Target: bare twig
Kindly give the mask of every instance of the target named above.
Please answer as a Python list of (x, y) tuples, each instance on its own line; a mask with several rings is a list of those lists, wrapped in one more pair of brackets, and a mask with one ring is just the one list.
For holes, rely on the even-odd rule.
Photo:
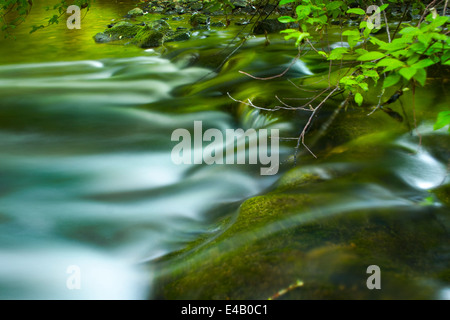
[(319, 105), (315, 107), (313, 112), (309, 118), (307, 123), (303, 129), (297, 141), (297, 144), (295, 149), (294, 160), (294, 164), (296, 164), (296, 160), (298, 152), (301, 143), (306, 149), (307, 149), (310, 154), (317, 158), (317, 157), (308, 147), (305, 142), (305, 139), (306, 133), (310, 126), (314, 117), (315, 117), (323, 105), (333, 94), (335, 92), (339, 89), (339, 88), (338, 84), (328, 95), (325, 99), (321, 101)]
[(312, 109), (310, 108), (308, 109), (304, 108), (305, 106), (298, 107), (294, 107), (289, 105), (284, 102), (277, 96), (274, 97), (282, 104), (288, 108), (289, 108), (297, 110), (312, 111)]
[(303, 281), (299, 280), (297, 280), (296, 283), (292, 284), (286, 288), (283, 289), (279, 291), (269, 298), (267, 299), (270, 300), (274, 300), (297, 288), (301, 287), (304, 285)]
[[(385, 10), (383, 10), (383, 14), (385, 21), (386, 26), (386, 30), (388, 37), (388, 42), (391, 43), (391, 37), (390, 33), (389, 26)], [(381, 4), (384, 5), (384, 4), (383, 0), (380, 0)]]
[[(377, 106), (367, 115), (370, 116), (375, 112), (381, 107), (381, 103), (382, 103), (381, 101), (383, 96), (385, 92), (385, 90), (383, 87), (382, 91), (379, 96), (379, 100)], [(386, 74), (385, 77), (386, 79)]]
[(266, 108), (260, 107), (256, 105), (249, 99), (247, 99), (247, 102), (233, 98), (230, 94), (231, 93), (227, 92), (228, 97), (232, 99), (233, 101), (241, 103), (254, 108), (256, 109), (273, 112), (281, 109), (286, 110), (292, 111), (295, 110), (299, 110), (311, 112), (314, 110), (310, 108), (308, 109), (301, 107), (294, 107), (283, 103), (283, 106), (276, 106), (273, 108)]

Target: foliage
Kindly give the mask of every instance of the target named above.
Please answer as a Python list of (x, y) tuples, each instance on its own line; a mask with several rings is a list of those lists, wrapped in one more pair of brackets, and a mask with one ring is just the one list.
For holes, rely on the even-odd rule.
[[(450, 116), (450, 111), (444, 111), (440, 113), (439, 112), (437, 120), (434, 126), (434, 129), (437, 130), (449, 125), (450, 125)], [(450, 126), (449, 127), (448, 131), (450, 134)]]
[[(417, 84), (424, 87), (427, 80), (427, 70), (433, 66), (450, 66), (450, 41), (448, 35), (448, 27), (449, 19), (446, 15), (440, 16), (435, 9), (430, 7), (434, 2), (427, 6), (420, 1), (389, 0), (389, 4), (373, 1), (366, 1), (364, 5), (379, 4), (375, 12), (370, 15), (356, 1), (296, 0), (280, 0), (280, 6), (295, 3), (295, 15), (279, 17), (279, 21), (285, 23), (298, 23), (300, 28), (283, 30), (286, 40), (294, 38), (296, 47), (303, 45), (306, 41), (320, 57), (329, 61), (339, 63), (351, 61), (356, 62), (338, 80), (338, 88), (348, 93), (360, 107), (364, 103), (363, 93), (368, 91), (382, 79), (382, 95), (386, 88), (397, 86), (401, 89), (410, 86), (414, 88)], [(310, 33), (311, 28), (322, 36), (333, 21), (339, 21), (342, 28), (342, 20), (355, 17), (360, 19), (359, 25), (348, 28), (341, 33), (348, 45), (336, 48), (327, 52), (316, 50), (310, 40), (314, 36)], [(390, 32), (386, 19), (386, 9), (394, 5), (404, 5), (404, 16), (408, 13), (414, 15), (420, 14), (421, 18), (411, 22), (400, 22), (394, 33)], [(373, 23), (375, 15), (384, 16), (385, 23), (381, 27), (386, 28), (387, 38), (383, 40), (375, 34), (379, 31)], [(438, 124), (449, 123), (448, 113), (439, 117)]]

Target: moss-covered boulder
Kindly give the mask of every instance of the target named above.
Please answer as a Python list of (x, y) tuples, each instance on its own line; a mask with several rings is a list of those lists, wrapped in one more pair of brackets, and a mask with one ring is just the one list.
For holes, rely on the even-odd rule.
[(161, 45), (163, 41), (164, 37), (164, 32), (156, 30), (154, 30), (150, 27), (147, 26), (137, 34), (133, 41), (133, 43), (142, 48), (148, 48), (157, 47)]
[[(266, 299), (270, 298), (295, 299), (427, 299), (435, 297), (439, 287), (443, 287), (446, 283), (439, 283), (441, 275), (446, 273), (445, 259), (437, 263), (435, 254), (443, 253), (448, 243), (447, 232), (436, 219), (430, 219), (425, 211), (415, 212), (400, 209), (394, 216), (387, 209), (355, 210), (336, 216), (317, 209), (319, 202), (333, 202), (333, 195), (294, 194), (290, 193), (272, 194), (251, 199), (243, 204), (236, 221), (221, 235), (214, 239), (202, 239), (203, 246), (198, 243), (178, 256), (171, 257), (173, 265), (161, 263), (162, 274), (156, 289), (156, 297), (166, 299)], [(382, 290), (369, 290), (366, 285), (368, 267), (374, 264), (382, 269)], [(436, 283), (430, 282), (431, 277), (435, 279)]]
[(129, 17), (134, 17), (141, 16), (145, 13), (144, 12), (142, 9), (138, 8), (133, 8), (135, 9), (130, 10), (127, 15)]
[(141, 30), (138, 32), (133, 40), (133, 43), (142, 48), (148, 48), (157, 47), (161, 45), (167, 36), (174, 34), (168, 23), (164, 20), (157, 20), (147, 25)]
[(210, 24), (210, 17), (206, 15), (197, 13), (195, 13), (191, 16), (190, 21), (190, 23), (193, 28), (197, 28), (203, 26), (209, 26)]
[(182, 41), (189, 40), (191, 36), (191, 33), (188, 31), (177, 31), (172, 35), (168, 36), (165, 42), (169, 42)]
[(120, 40), (125, 39), (130, 39), (136, 36), (143, 28), (142, 26), (132, 24), (131, 22), (121, 21), (110, 28), (101, 33), (99, 33), (94, 36), (94, 40), (99, 43), (103, 43), (107, 42)]

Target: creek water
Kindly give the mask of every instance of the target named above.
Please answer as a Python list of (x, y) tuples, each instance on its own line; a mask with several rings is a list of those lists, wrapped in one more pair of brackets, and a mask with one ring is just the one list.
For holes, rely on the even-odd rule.
[[(184, 128), (192, 132), (195, 121), (202, 121), (204, 128), (231, 129), (265, 128), (278, 129), (286, 137), (298, 136), (308, 117), (303, 114), (265, 113), (238, 103), (228, 97), (227, 92), (240, 99), (251, 98), (261, 106), (273, 104), (275, 95), (295, 96), (299, 91), (284, 78), (268, 82), (257, 81), (238, 73), (241, 68), (260, 76), (275, 74), (297, 54), (290, 43), (275, 41), (266, 48), (264, 36), (251, 39), (219, 70), (215, 69), (228, 54), (223, 54), (205, 63), (192, 63), (192, 57), (212, 55), (227, 48), (234, 35), (231, 30), (208, 34), (209, 38), (173, 44), (169, 53), (153, 50), (143, 50), (131, 45), (98, 45), (91, 38), (115, 18), (120, 17), (135, 5), (135, 1), (108, 2), (98, 0), (83, 21), (81, 30), (69, 30), (59, 24), (29, 35), (29, 26), (38, 22), (45, 15), (44, 4), (36, 4), (28, 21), (17, 30), (16, 39), (0, 39), (0, 299), (143, 299), (152, 297), (154, 277), (153, 261), (183, 248), (201, 235), (220, 232), (216, 222), (227, 215), (236, 216), (243, 201), (272, 190), (282, 175), (293, 168), (293, 144), (282, 141), (280, 149), (281, 169), (276, 176), (260, 176), (260, 165), (175, 165), (170, 156), (175, 143), (170, 139), (174, 130)], [(421, 93), (418, 99), (419, 130), (424, 142), (418, 153), (418, 135), (402, 127), (383, 113), (377, 113), (362, 133), (324, 135), (315, 146), (324, 156), (317, 161), (307, 151), (299, 154), (299, 166), (322, 177), (328, 183), (312, 189), (318, 193), (334, 193), (331, 202), (320, 204), (320, 214), (308, 213), (313, 220), (360, 210), (383, 208), (395, 214), (399, 212), (427, 212), (431, 221), (440, 220), (439, 230), (447, 234), (448, 214), (446, 205), (437, 199), (427, 206), (421, 205), (430, 194), (427, 190), (447, 185), (448, 140), (445, 131), (432, 131), (432, 115), (446, 107), (446, 99), (439, 87)], [(371, 151), (341, 156), (347, 143), (371, 132), (383, 136)], [(328, 68), (306, 59), (296, 63), (286, 76), (292, 79), (309, 77)], [(433, 246), (439, 253), (432, 264), (440, 267), (448, 262), (448, 242)], [(72, 265), (80, 269), (81, 290), (70, 290), (67, 284)], [(448, 283), (433, 279), (433, 298), (448, 298)], [(303, 223), (296, 220), (304, 211), (286, 219), (291, 228)], [(264, 225), (265, 234), (279, 231), (274, 224)], [(324, 119), (332, 113), (332, 102), (323, 114)], [(351, 110), (345, 121), (354, 121)], [(410, 217), (399, 218), (406, 226)], [(354, 180), (355, 173), (364, 178)]]

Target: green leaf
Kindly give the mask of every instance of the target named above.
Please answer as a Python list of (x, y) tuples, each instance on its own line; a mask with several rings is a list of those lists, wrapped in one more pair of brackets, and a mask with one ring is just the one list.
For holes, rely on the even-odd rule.
[(326, 5), (326, 9), (329, 11), (333, 11), (339, 8), (343, 5), (343, 2), (341, 1), (335, 1), (331, 2)]
[(348, 43), (350, 47), (351, 48), (352, 48), (361, 40), (361, 36), (359, 31), (353, 30), (348, 30), (342, 33), (343, 36), (348, 36)]
[(291, 3), (297, 1), (295, 0), (281, 0), (279, 4), (280, 6), (286, 4)]
[(414, 36), (418, 36), (418, 35), (423, 33), (424, 32), (415, 27), (405, 27), (407, 28), (403, 28), (399, 33), (403, 35)]
[(282, 23), (287, 23), (296, 22), (297, 20), (289, 16), (283, 16), (278, 18), (278, 21)]
[(417, 69), (417, 71), (415, 75), (414, 74), (414, 79), (423, 87), (425, 86), (427, 78), (427, 73), (425, 69)]
[(404, 64), (402, 61), (392, 58), (386, 58), (381, 60), (377, 63), (377, 67), (387, 67), (385, 70), (385, 72), (387, 72), (404, 66)]
[(340, 81), (340, 83), (345, 85), (346, 89), (349, 89), (354, 86), (358, 85), (358, 82), (353, 79), (353, 77), (347, 76), (348, 77), (343, 77)]
[(365, 28), (363, 34), (365, 38), (368, 38), (370, 35), (373, 29), (367, 28)]
[(364, 82), (362, 82), (358, 84), (360, 87), (361, 88), (365, 91), (368, 91), (369, 89), (368, 84)]
[(296, 47), (298, 47), (302, 40), (310, 36), (310, 34), (306, 32), (302, 33), (298, 36), (298, 37), (296, 41)]
[(405, 79), (409, 81), (410, 80), (413, 78), (417, 71), (417, 69), (412, 67), (406, 67), (408, 68), (403, 68), (399, 70), (400, 75), (402, 75)]
[(319, 54), (328, 59), (328, 57), (329, 57), (327, 53), (323, 51), (318, 51), (318, 55)]
[(445, 50), (447, 51), (443, 54), (442, 58), (442, 62), (443, 60), (444, 62), (450, 59), (450, 50)]
[(428, 46), (430, 43), (432, 39), (432, 35), (430, 34), (422, 34), (418, 35), (418, 40), (424, 44), (426, 46)]
[(346, 53), (348, 53), (349, 49), (344, 47), (340, 47), (332, 50), (329, 56), (328, 60), (338, 60), (342, 59), (343, 55)]
[(355, 102), (360, 106), (362, 105), (363, 101), (363, 97), (360, 93), (356, 93), (355, 97), (354, 98)]
[(420, 58), (420, 55), (416, 54), (412, 54), (414, 55), (410, 56), (406, 62), (407, 65), (411, 66), (415, 64)]
[(409, 40), (401, 38), (397, 39), (394, 39), (391, 43), (383, 42), (379, 40), (377, 41), (373, 41), (376, 39), (371, 39), (371, 43), (372, 42), (375, 44), (379, 45), (380, 49), (390, 51), (395, 51), (400, 50), (406, 48), (409, 44)]
[(387, 88), (393, 86), (399, 82), (401, 78), (400, 74), (394, 73), (390, 75), (384, 80), (383, 87), (383, 88)]
[(374, 52), (369, 52), (357, 58), (358, 61), (369, 61), (381, 59), (387, 56), (383, 53), (376, 51), (372, 51)]
[(288, 34), (295, 33), (300, 33), (300, 31), (295, 29), (283, 29), (285, 30), (281, 30), (280, 33), (290, 33)]
[(438, 41), (446, 41), (448, 38), (448, 36), (444, 34), (437, 33), (433, 33), (432, 32), (431, 37), (434, 39)]
[(437, 28), (443, 25), (448, 22), (449, 18), (446, 16), (437, 16), (434, 20), (431, 13), (426, 17), (426, 21), (431, 22), (433, 28)]
[[(438, 114), (437, 120), (435, 124), (434, 125), (434, 130), (438, 130), (450, 124), (450, 111), (443, 111)], [(449, 133), (450, 131), (450, 126), (449, 128)]]
[(361, 49), (356, 49), (355, 52), (360, 55), (363, 55), (369, 52), (370, 51), (368, 51), (364, 49), (360, 48)]
[(344, 36), (351, 36), (358, 37), (360, 36), (360, 32), (356, 30), (348, 30), (346, 31), (345, 31), (341, 34)]
[(389, 4), (386, 4), (382, 5), (379, 9), (381, 12), (385, 10), (385, 9), (389, 7)]
[(351, 14), (364, 15), (365, 15), (365, 11), (363, 9), (357, 8), (353, 8), (348, 10), (347, 9), (347, 13)]
[(379, 73), (374, 70), (367, 70), (363, 73), (365, 77), (369, 77), (375, 79), (373, 80), (378, 80), (379, 78)]
[(311, 7), (309, 6), (304, 6), (300, 5), (296, 7), (296, 12), (298, 17), (301, 18), (308, 16), (311, 12)]
[(421, 60), (411, 66), (418, 69), (420, 69), (426, 68), (432, 65), (436, 64), (436, 62), (429, 58), (428, 58)]
[(363, 69), (375, 69), (377, 67), (375, 63), (371, 62), (366, 62), (362, 64), (359, 66)]
[(378, 39), (379, 38), (377, 38), (373, 36), (370, 38), (370, 42), (373, 44), (380, 46), (380, 47), (384, 45), (387, 45), (388, 43)]
[(405, 50), (394, 51), (396, 52), (390, 52), (390, 56), (391, 55), (396, 58), (401, 58), (399, 57), (406, 56), (408, 54), (408, 50), (404, 49)]

